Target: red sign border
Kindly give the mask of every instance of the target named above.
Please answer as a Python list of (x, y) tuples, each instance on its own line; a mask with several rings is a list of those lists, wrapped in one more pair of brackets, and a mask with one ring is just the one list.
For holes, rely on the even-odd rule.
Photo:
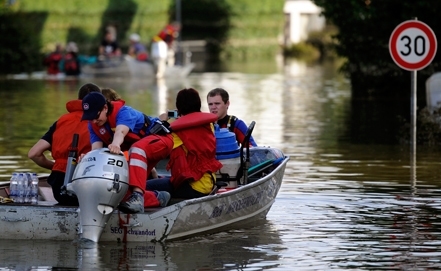
[[(420, 21), (414, 20), (409, 20), (403, 22), (396, 27), (392, 33), (389, 42), (389, 47), (392, 58), (397, 65), (402, 68), (410, 71), (415, 70), (419, 70), (424, 68), (430, 64), (434, 58), (436, 54), (437, 48), (437, 42), (436, 37), (432, 29), (426, 24)], [(403, 60), (398, 53), (396, 49), (396, 46), (399, 35), (405, 30), (409, 28), (417, 28), (424, 32), (427, 36), (429, 40), (429, 52), (424, 59), (417, 63), (409, 63)]]

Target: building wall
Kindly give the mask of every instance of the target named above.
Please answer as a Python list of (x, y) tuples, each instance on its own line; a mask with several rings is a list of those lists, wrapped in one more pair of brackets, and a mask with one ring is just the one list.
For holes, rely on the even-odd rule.
[(283, 11), (284, 11), (286, 20), (285, 24), (284, 37), (284, 46), (288, 46), (304, 41), (308, 38), (308, 34), (313, 31), (319, 31), (323, 29), (325, 25), (325, 18), (320, 15), (322, 9), (317, 6), (310, 0), (286, 0)]

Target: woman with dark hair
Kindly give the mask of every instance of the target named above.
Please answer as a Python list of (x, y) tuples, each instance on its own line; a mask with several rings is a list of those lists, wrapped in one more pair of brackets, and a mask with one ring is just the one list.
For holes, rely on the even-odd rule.
[(147, 190), (161, 190), (170, 192), (172, 197), (183, 198), (196, 198), (208, 195), (213, 190), (215, 181), (215, 172), (219, 170), (222, 166), (220, 162), (216, 160), (216, 141), (213, 124), (217, 119), (216, 114), (201, 112), (201, 102), (199, 94), (194, 88), (187, 88), (179, 91), (176, 98), (176, 108), (180, 117), (170, 124), (174, 144), (167, 167), (171, 172), (171, 177), (167, 178), (147, 180)]

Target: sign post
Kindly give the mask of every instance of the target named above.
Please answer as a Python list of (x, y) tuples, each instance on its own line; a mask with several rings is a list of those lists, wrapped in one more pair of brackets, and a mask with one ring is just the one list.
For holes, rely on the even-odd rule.
[[(392, 58), (397, 65), (403, 69), (411, 71), (411, 152), (413, 170), (415, 167), (416, 143), (416, 103), (417, 95), (417, 70), (423, 69), (430, 64), (435, 56), (437, 49), (437, 41), (434, 33), (430, 27), (424, 23), (419, 21), (415, 17), (415, 20), (411, 20), (405, 21), (398, 25), (393, 31), (389, 41), (389, 50)], [(415, 171), (411, 174), (416, 178)]]
[(403, 69), (411, 71), (411, 127), (412, 131), (411, 135), (412, 139), (412, 144), (416, 145), (416, 71), (424, 68), (430, 64), (435, 56), (437, 49), (437, 42), (435, 34), (429, 26), (422, 22), (415, 20), (408, 20), (398, 25), (393, 31), (389, 41), (389, 48), (392, 58), (397, 65)]

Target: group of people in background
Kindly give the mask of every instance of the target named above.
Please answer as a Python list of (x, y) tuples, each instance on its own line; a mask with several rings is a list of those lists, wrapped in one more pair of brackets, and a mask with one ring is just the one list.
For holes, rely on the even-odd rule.
[[(228, 92), (221, 88), (212, 89), (207, 96), (210, 112), (201, 112), (201, 101), (198, 90), (191, 88), (184, 88), (178, 92), (175, 103), (179, 118), (170, 123), (167, 112), (155, 117), (149, 116), (125, 104), (124, 100), (112, 89), (102, 89), (91, 82), (80, 87), (77, 100), (69, 101), (66, 105), (68, 112), (57, 120), (48, 131), (29, 151), (28, 155), (36, 164), (52, 171), (47, 181), (52, 187), (54, 198), (62, 205), (79, 205), (75, 195), (60, 194), (64, 180), (69, 150), (69, 143), (65, 138), (71, 138), (74, 133), (80, 133), (79, 149), (79, 160), (90, 150), (107, 147), (111, 153), (118, 154), (122, 151), (128, 151), (129, 176), (129, 190), (123, 201), (119, 204), (118, 209), (125, 213), (142, 213), (146, 207), (163, 207), (168, 205), (171, 197), (188, 198), (196, 198), (208, 195), (214, 188), (216, 177), (214, 173), (223, 166), (216, 158), (216, 138), (214, 132), (214, 123), (218, 123), (221, 128), (227, 128), (235, 134), (239, 143), (245, 136), (247, 127), (243, 121), (226, 113), (230, 104)], [(171, 177), (161, 178), (152, 174), (158, 162), (169, 157), (167, 168), (171, 173)], [(51, 151), (54, 162), (45, 156), (45, 151)], [(250, 145), (256, 146), (255, 140), (251, 138)]]
[[(46, 56), (44, 60), (44, 64), (47, 68), (47, 74), (54, 75), (61, 73), (68, 75), (75, 76), (81, 74), (81, 65), (85, 63), (93, 63), (96, 61), (104, 61), (110, 58), (121, 57), (122, 53), (121, 49), (117, 40), (117, 32), (115, 26), (108, 26), (105, 30), (104, 37), (99, 46), (98, 51), (98, 57), (93, 57), (89, 58), (79, 54), (77, 45), (74, 41), (68, 43), (64, 52), (61, 44), (57, 44), (55, 50)], [(129, 46), (126, 54), (139, 61), (149, 61), (153, 63), (157, 72), (157, 77), (162, 77), (164, 73), (166, 66), (173, 66), (175, 63), (175, 40), (179, 34), (181, 27), (180, 23), (176, 22), (172, 22), (164, 27), (158, 34), (154, 36), (150, 42), (150, 54), (148, 48), (148, 43), (143, 43), (139, 34), (133, 32), (129, 37)]]
[(56, 75), (62, 73), (69, 76), (78, 76), (81, 72), (81, 65), (84, 63), (89, 63), (94, 61), (84, 56), (80, 56), (77, 44), (74, 42), (69, 42), (66, 46), (64, 51), (61, 44), (57, 44), (55, 50), (49, 54), (45, 57), (43, 63), (47, 68), (47, 75)]

